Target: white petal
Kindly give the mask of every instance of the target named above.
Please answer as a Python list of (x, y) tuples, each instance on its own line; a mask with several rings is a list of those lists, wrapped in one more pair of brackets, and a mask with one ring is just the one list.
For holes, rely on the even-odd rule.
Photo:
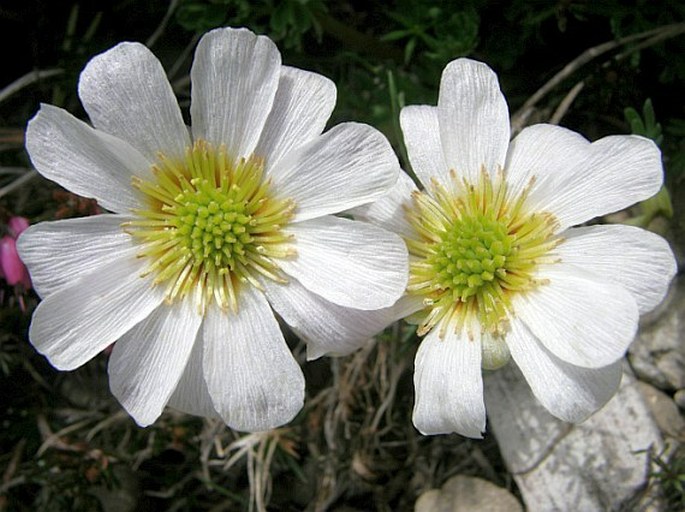
[(636, 300), (641, 314), (652, 310), (662, 301), (668, 290), (669, 284), (677, 271), (675, 258), (667, 241), (658, 235), (636, 227), (620, 225), (604, 225), (568, 229), (563, 235), (566, 240), (556, 250), (563, 261), (592, 272), (601, 280), (618, 284), (628, 290)]
[(321, 75), (291, 67), (283, 66), (272, 109), (267, 120), (255, 151), (256, 155), (265, 158), (267, 173), (286, 153), (320, 135), (323, 131), (335, 105), (336, 97), (336, 88), (332, 81)]
[(400, 113), (400, 122), (408, 155), (412, 169), (423, 186), (428, 187), (431, 183), (431, 179), (436, 179), (445, 186), (452, 186), (452, 180), (449, 175), (449, 168), (445, 160), (440, 134), (440, 130), (437, 107), (421, 105), (403, 107)]
[(140, 426), (147, 426), (153, 423), (161, 414), (180, 378), (188, 360), (202, 320), (197, 308), (191, 301), (187, 300), (171, 305), (162, 304), (144, 320), (131, 329), (115, 343), (109, 362), (108, 371), (111, 391), (127, 411)]
[(595, 280), (594, 274), (583, 273), (581, 269), (564, 263), (560, 263), (542, 268), (537, 276), (550, 282), (531, 291), (514, 296), (513, 310), (547, 349), (565, 362), (588, 368), (598, 368), (610, 365), (623, 357), (637, 330), (638, 311), (635, 299), (623, 287)]
[(471, 340), (465, 335), (455, 333), (452, 325), (448, 326), (443, 339), (439, 338), (440, 323), (422, 341), (416, 356), (414, 377), (415, 391), (415, 403), (413, 413), (413, 424), (423, 435), (442, 434), (456, 432), (462, 435), (473, 438), (482, 438), (481, 434), (485, 429), (486, 418), (483, 394), (483, 382), (481, 370), (481, 345), (479, 337)]
[(29, 338), (38, 351), (45, 355), (56, 368), (63, 370), (72, 370), (82, 365), (149, 315), (163, 300), (163, 287), (151, 287), (151, 280), (139, 277), (146, 263), (131, 258), (120, 258), (96, 272), (87, 275), (70, 287), (61, 289), (39, 303), (34, 313), (29, 332)]
[(300, 368), (286, 344), (277, 322), (263, 294), (252, 286), (245, 285), (240, 291), (238, 314), (224, 312), (215, 307), (208, 309), (203, 330), (205, 344), (203, 358), (204, 375), (215, 408), (227, 424), (236, 430), (253, 432), (266, 430), (280, 426), (290, 421), (302, 409), (304, 398), (304, 378)]
[(309, 290), (338, 305), (366, 310), (383, 308), (394, 304), (404, 292), (408, 278), (408, 257), (405, 244), (399, 236), (372, 225), (357, 221), (330, 216), (326, 216), (289, 226), (286, 231), (295, 235), (296, 258), (279, 260), (279, 264), (285, 273), (294, 277)]
[(229, 154), (235, 158), (250, 156), (255, 148), (272, 105), (278, 84), (281, 64), (280, 54), (272, 41), (264, 36), (257, 36), (249, 30), (225, 28), (212, 30), (203, 36), (197, 47), (191, 73), (191, 114), (194, 138), (206, 140), (216, 145), (225, 144)]
[(479, 178), (482, 166), (492, 174), (504, 165), (510, 136), (509, 116), (506, 101), (500, 90), (497, 77), (493, 70), (483, 63), (467, 59), (457, 59), (448, 64), (442, 73), (438, 104), (438, 113), (441, 139), (447, 167), (456, 171), (457, 176), (467, 178), (472, 184)]
[(22, 233), (18, 240), (18, 248), (20, 255), (30, 272), (34, 288), (41, 297), (45, 297), (65, 287), (72, 285), (83, 276), (94, 272), (119, 258), (133, 255), (138, 248), (132, 242), (131, 236), (122, 230), (121, 224), (130, 218), (125, 216), (105, 214), (81, 218), (39, 223), (30, 227)]
[(411, 204), (411, 193), (418, 190), (411, 178), (404, 172), (400, 172), (397, 181), (390, 191), (375, 201), (359, 206), (348, 211), (355, 219), (366, 221), (403, 236), (410, 237), (417, 237), (416, 232), (406, 219), (404, 207)]
[(79, 81), (79, 95), (94, 127), (126, 141), (138, 150), (150, 161), (154, 161), (159, 151), (172, 158), (183, 158), (185, 149), (191, 142), (174, 94), (161, 63), (143, 44), (125, 42), (91, 59), (81, 74)]
[(203, 360), (204, 341), (201, 335), (196, 339), (186, 366), (174, 392), (170, 398), (167, 405), (185, 413), (208, 418), (214, 418), (219, 419), (220, 417), (215, 409), (204, 377)]
[(512, 143), (509, 156), (508, 171), (514, 181), (522, 181), (523, 177), (536, 175), (536, 182), (531, 192), (528, 205), (535, 211), (548, 211), (556, 215), (561, 230), (596, 217), (626, 208), (657, 193), (663, 181), (663, 171), (659, 149), (652, 141), (642, 137), (630, 135), (609, 136), (598, 140), (591, 144), (569, 130), (548, 125), (537, 125), (523, 130)]
[(275, 191), (281, 196), (293, 198), (297, 205), (295, 222), (340, 212), (371, 201), (385, 194), (396, 181), (400, 171), (399, 164), (390, 144), (380, 132), (367, 125), (355, 123), (343, 123), (286, 155), (271, 172)]
[(513, 358), (521, 370), (538, 400), (555, 416), (567, 422), (577, 423), (583, 421), (600, 408), (616, 393), (622, 376), (622, 360), (606, 367), (589, 369), (572, 365), (561, 360), (548, 351), (519, 319), (512, 319), (511, 330), (507, 335), (506, 340)]
[(59, 108), (43, 104), (37, 114), (28, 124), (26, 136), (26, 148), (36, 169), (45, 177), (58, 183), (72, 192), (85, 197), (96, 199), (101, 206), (109, 210), (120, 213), (127, 213), (132, 209), (140, 207), (139, 195), (131, 185), (131, 176), (149, 177), (149, 163), (140, 153), (127, 143), (117, 138), (96, 130)]
[(287, 284), (283, 285), (267, 280), (263, 280), (268, 300), (275, 310), (300, 338), (307, 342), (307, 360), (313, 360), (325, 355), (341, 356), (349, 354), (359, 348), (392, 323), (422, 308), (422, 300), (414, 296), (405, 296), (392, 306), (383, 309), (371, 311), (363, 311), (336, 305), (309, 291), (292, 277)]
[(507, 155), (506, 172), (506, 179), (512, 195), (518, 195), (530, 182), (535, 177), (535, 189), (547, 190), (552, 187), (556, 180), (562, 180), (568, 173), (567, 169), (571, 169), (581, 164), (588, 151), (591, 143), (578, 133), (562, 127), (545, 124), (538, 124), (524, 128), (512, 141)]

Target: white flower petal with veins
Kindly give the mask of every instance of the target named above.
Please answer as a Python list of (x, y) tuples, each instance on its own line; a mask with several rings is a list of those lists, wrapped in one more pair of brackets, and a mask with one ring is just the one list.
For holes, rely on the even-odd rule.
[(140, 195), (131, 186), (132, 176), (148, 177), (150, 162), (126, 142), (101, 131), (95, 130), (62, 109), (49, 105), (42, 105), (40, 111), (28, 124), (26, 136), (26, 147), (32, 163), (43, 176), (57, 182), (76, 194), (96, 199), (101, 206), (117, 213), (128, 214), (133, 209), (141, 207)]
[[(391, 306), (402, 294), (406, 285), (406, 275), (398, 275), (393, 269), (407, 267), (407, 254), (401, 239), (396, 235), (372, 225), (332, 216), (327, 216), (291, 225), (287, 232), (294, 235), (297, 245), (298, 257), (281, 262), (283, 271), (296, 279), (309, 290), (336, 304), (362, 310), (373, 310)], [(383, 258), (374, 259), (373, 254), (383, 254)]]
[(617, 211), (656, 194), (662, 185), (663, 173), (659, 148), (650, 140), (637, 136), (608, 136), (591, 143), (573, 132), (556, 126), (546, 125), (536, 125), (525, 129), (513, 140), (507, 159), (507, 172), (520, 182), (535, 176), (536, 182), (531, 191), (529, 202), (530, 208), (536, 211), (548, 211), (555, 215), (559, 223), (559, 229), (564, 229), (592, 219), (597, 216)]
[(343, 211), (378, 199), (396, 182), (399, 171), (399, 164), (386, 138), (370, 126), (350, 122), (339, 125), (285, 155), (270, 172), (274, 185), (282, 195), (293, 198), (298, 206), (294, 221), (301, 221)]
[(599, 280), (617, 284), (629, 291), (635, 299), (641, 314), (651, 311), (662, 301), (668, 289), (669, 284), (677, 272), (676, 262), (672, 255), (667, 241), (654, 233), (633, 226), (617, 225), (579, 227), (570, 229), (564, 233), (565, 241), (556, 250), (562, 261), (594, 273)]
[(515, 313), (552, 353), (563, 360), (575, 365), (588, 368), (604, 367), (614, 363), (625, 354), (636, 333), (639, 314), (635, 300), (631, 294), (622, 287), (600, 281), (576, 268), (563, 262), (540, 270), (540, 275), (550, 282), (514, 298), (512, 307)]
[(278, 85), (281, 59), (275, 44), (265, 36), (258, 36), (246, 29), (229, 29), (231, 33), (218, 29), (205, 34), (198, 44), (191, 72), (191, 118), (194, 138), (206, 140), (215, 145), (225, 144), (231, 159), (250, 155), (254, 150), (272, 106)]
[(121, 43), (109, 51), (93, 58), (82, 72), (79, 81), (79, 95), (93, 125), (97, 129), (115, 136), (129, 143), (150, 161), (154, 160), (158, 151), (163, 147), (167, 154), (182, 158), (189, 143), (189, 136), (177, 102), (162, 66), (150, 50), (140, 43)]
[(279, 426), (291, 420), (302, 407), (304, 400), (304, 378), (301, 370), (287, 346), (277, 322), (266, 299), (260, 291), (250, 286), (241, 294), (238, 315), (224, 315), (214, 308), (207, 314), (202, 334), (204, 343), (203, 362), (205, 380), (215, 409), (229, 426), (240, 431), (262, 431)]
[(65, 287), (48, 296), (39, 304), (34, 312), (29, 332), (30, 339), (39, 352), (45, 354), (53, 365), (62, 370), (72, 370), (82, 365), (111, 344), (145, 318), (162, 303), (163, 295), (159, 288), (151, 288), (149, 282), (139, 277), (144, 265), (133, 257), (120, 259), (101, 268), (100, 272), (88, 274), (69, 287)]
[(443, 326), (439, 325), (428, 334), (419, 347), (416, 357), (414, 379), (416, 395), (413, 416), (414, 425), (422, 433), (428, 435), (458, 432), (469, 437), (482, 438), (481, 434), (485, 429), (486, 416), (483, 395), (483, 383), (481, 371), (481, 345), (479, 337), (471, 339), (464, 335), (459, 335), (451, 324), (446, 326), (444, 337), (441, 338), (439, 332)]
[(504, 164), (510, 135), (508, 106), (499, 88), (496, 74), (485, 64), (465, 59), (459, 59), (447, 64), (442, 75), (437, 109), (441, 141), (445, 160), (449, 169), (456, 171), (460, 177), (466, 178), (472, 182), (477, 179), (482, 167), (493, 173)]
[(169, 399), (168, 406), (189, 414), (210, 418), (220, 418), (219, 414), (214, 407), (212, 400), (204, 375), (203, 363), (204, 341), (202, 337), (198, 336), (193, 345), (191, 354), (181, 377), (172, 395)]
[(336, 99), (336, 88), (332, 81), (320, 75), (283, 65), (273, 106), (260, 137), (255, 153), (263, 156), (266, 160), (266, 174), (269, 175), (271, 169), (276, 166), (282, 157), (303, 143), (321, 135), (334, 107)]
[(440, 128), (437, 107), (424, 105), (418, 106), (408, 106), (402, 109), (400, 115), (400, 122), (404, 136), (405, 143), (412, 168), (418, 179), (424, 186), (429, 185), (432, 179), (436, 179), (445, 186), (450, 185), (449, 168), (445, 160), (440, 138)]
[(513, 358), (521, 370), (538, 400), (555, 416), (567, 422), (581, 422), (605, 404), (617, 391), (622, 375), (622, 360), (605, 367), (599, 368), (584, 368), (572, 365), (556, 357), (542, 345), (520, 320), (513, 320), (507, 342)]
[(131, 237), (122, 231), (121, 223), (131, 218), (118, 215), (103, 214), (96, 216), (50, 222), (44, 222), (29, 227), (18, 240), (17, 246), (23, 262), (31, 268), (32, 283), (40, 297), (46, 297), (71, 284), (88, 274), (102, 271), (101, 269), (111, 263), (113, 254), (123, 257), (134, 256), (138, 248), (131, 242)]
[(389, 307), (376, 311), (374, 315), (369, 315), (367, 311), (355, 310), (337, 305), (310, 291), (292, 277), (286, 285), (282, 285), (267, 281), (263, 283), (270, 303), (274, 309), (301, 338), (307, 341), (307, 360), (313, 360), (325, 355), (333, 355), (340, 356), (349, 354), (366, 343), (377, 333), (393, 322), (415, 312), (423, 307), (421, 301), (407, 295)]
[(146, 318), (123, 336), (115, 343), (110, 359), (108, 369), (111, 391), (140, 426), (147, 426), (154, 422), (162, 412), (177, 384), (189, 359), (202, 319), (195, 304), (186, 301), (169, 307), (165, 305), (159, 307)]
[(387, 230), (398, 234), (402, 236), (409, 237), (415, 236), (415, 232), (406, 219), (403, 205), (406, 200), (417, 188), (409, 176), (402, 172), (397, 181), (390, 191), (376, 201), (353, 208), (348, 212), (356, 218), (362, 220), (375, 224)]

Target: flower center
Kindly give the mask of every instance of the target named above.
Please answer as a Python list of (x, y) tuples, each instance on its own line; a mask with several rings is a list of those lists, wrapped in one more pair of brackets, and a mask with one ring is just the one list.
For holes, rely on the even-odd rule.
[(491, 211), (484, 214), (465, 215), (461, 218), (455, 219), (451, 227), (441, 235), (441, 242), (437, 244), (435, 253), (428, 257), (436, 274), (436, 282), (440, 282), (441, 288), (450, 290), (454, 300), (464, 302), (470, 297), (483, 293), (497, 279), (506, 277), (507, 267), (507, 258), (511, 255), (514, 238), (507, 233), (506, 225), (494, 217)]
[(418, 333), (424, 335), (446, 316), (451, 321), (443, 323), (443, 330), (449, 324), (458, 329), (466, 329), (471, 338), (476, 325), (480, 332), (493, 338), (501, 338), (507, 329), (507, 316), (512, 313), (511, 297), (545, 283), (533, 276), (539, 264), (556, 262), (549, 252), (561, 242), (554, 234), (557, 226), (557, 220), (547, 212), (529, 212), (525, 205), (532, 182), (519, 194), (514, 197), (509, 191), (502, 171), (493, 179), (484, 170), (478, 183), (458, 182), (455, 172), (451, 172), (452, 181), (450, 190), (435, 181), (431, 184), (429, 192), (414, 192), (411, 205), (406, 207), (407, 218), (419, 236), (406, 239), (411, 257), (408, 293), (423, 296), (426, 309), (422, 312)]
[(240, 286), (246, 283), (262, 288), (256, 276), (261, 275), (279, 282), (285, 282), (276, 260), (295, 256), (291, 236), (283, 233), (282, 229), (291, 220), (295, 206), (291, 200), (274, 198), (268, 180), (263, 180), (263, 162), (257, 158), (242, 159), (236, 163), (229, 159), (223, 146), (215, 150), (207, 141), (200, 140), (187, 150), (184, 161), (173, 161), (160, 154), (158, 163), (151, 168), (154, 179), (147, 181), (134, 177), (133, 184), (146, 198), (148, 208), (135, 211), (138, 219), (125, 223), (125, 230), (140, 241), (143, 248), (138, 257), (147, 257), (151, 263), (145, 275), (154, 274), (154, 285), (165, 283), (167, 303), (193, 293), (202, 311), (214, 300), (223, 309), (237, 310), (237, 296)]

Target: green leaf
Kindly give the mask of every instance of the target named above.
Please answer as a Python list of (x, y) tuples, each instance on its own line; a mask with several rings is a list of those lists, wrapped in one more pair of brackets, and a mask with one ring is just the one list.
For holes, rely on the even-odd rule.
[(631, 107), (624, 108), (624, 117), (626, 121), (630, 126), (632, 134), (640, 135), (649, 138), (654, 141), (657, 145), (661, 145), (663, 141), (662, 129), (661, 124), (656, 121), (656, 117), (651, 100), (648, 98), (643, 105), (642, 110), (642, 117), (637, 110)]

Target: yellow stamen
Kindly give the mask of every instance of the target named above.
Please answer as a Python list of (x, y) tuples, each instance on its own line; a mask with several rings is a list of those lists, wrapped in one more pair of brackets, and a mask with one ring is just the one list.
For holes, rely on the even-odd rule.
[(424, 297), (425, 312), (418, 328), (419, 336), (427, 333), (442, 320), (443, 332), (449, 325), (473, 337), (471, 330), (475, 321), (481, 333), (488, 335), (493, 344), (507, 332), (512, 297), (544, 284), (534, 276), (539, 264), (558, 261), (550, 254), (562, 239), (554, 235), (559, 225), (554, 216), (546, 212), (531, 213), (526, 207), (533, 180), (517, 195), (512, 197), (501, 169), (493, 178), (482, 168), (479, 180), (474, 183), (458, 179), (455, 172), (449, 172), (452, 180), (448, 187), (434, 180), (427, 191), (414, 193), (404, 213), (418, 236), (405, 239), (411, 257), (408, 293)]
[(154, 177), (149, 181), (134, 177), (131, 184), (146, 197), (148, 208), (135, 211), (136, 219), (123, 224), (122, 228), (140, 241), (141, 249), (137, 256), (151, 260), (145, 274), (153, 274), (153, 285), (165, 284), (165, 299), (168, 304), (194, 294), (202, 313), (213, 301), (223, 309), (237, 310), (240, 287), (247, 285), (260, 287), (257, 275), (285, 283), (278, 264), (278, 259), (294, 255), (293, 236), (282, 232), (294, 216), (295, 204), (290, 198), (274, 198), (269, 180), (264, 180), (263, 161), (255, 156), (232, 163), (223, 145), (217, 149), (200, 139), (191, 147), (187, 148), (183, 159), (176, 161), (161, 154), (151, 170)]

